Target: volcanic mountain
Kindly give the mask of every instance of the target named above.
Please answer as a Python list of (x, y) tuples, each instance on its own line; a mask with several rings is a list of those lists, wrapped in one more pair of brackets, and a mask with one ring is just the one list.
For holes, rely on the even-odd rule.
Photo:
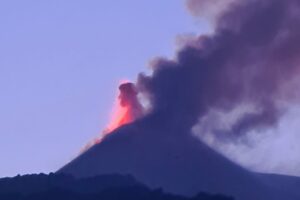
[[(299, 86), (300, 62), (299, 56), (300, 48), (299, 42), (300, 34), (300, 0), (214, 0), (189, 0), (189, 8), (199, 14), (206, 9), (220, 7), (215, 5), (216, 2), (229, 4), (214, 18), (213, 33), (188, 38), (172, 59), (164, 58), (158, 58), (150, 64), (153, 73), (149, 75), (140, 73), (134, 86), (130, 84), (120, 87), (121, 93), (119, 98), (122, 106), (126, 108), (131, 108), (133, 112), (125, 112), (125, 122), (134, 122), (123, 126), (111, 132), (99, 143), (62, 168), (58, 173), (65, 173), (80, 177), (87, 177), (99, 175), (116, 173), (133, 175), (137, 180), (153, 188), (163, 188), (166, 192), (185, 195), (193, 195), (199, 192), (220, 193), (233, 196), (238, 200), (300, 200), (300, 182), (298, 178), (275, 175), (264, 175), (248, 171), (216, 152), (191, 134), (190, 130), (199, 120), (208, 116), (211, 111), (227, 114), (246, 106), (251, 108), (241, 110), (236, 119), (225, 131), (219, 131), (214, 118), (207, 121), (213, 128), (212, 135), (230, 140), (244, 138), (250, 130), (263, 130), (276, 126), (280, 122), (285, 105), (299, 102), (299, 96), (295, 94)], [(139, 102), (141, 96), (151, 110), (145, 114), (141, 108), (144, 102)]]
[(164, 122), (157, 122), (154, 114), (143, 120), (127, 125), (121, 127), (110, 134), (100, 143), (94, 146), (58, 171), (58, 173), (66, 173), (80, 178), (113, 173), (133, 175), (138, 180), (144, 183), (151, 188), (161, 188), (168, 192), (176, 194), (191, 196), (201, 192), (219, 193), (232, 196), (239, 200), (293, 200), (300, 199), (300, 192), (295, 191), (300, 185), (299, 179), (286, 177), (257, 174), (249, 171), (239, 166), (213, 150), (190, 134), (182, 133), (180, 127), (172, 126), (172, 129), (163, 126)]

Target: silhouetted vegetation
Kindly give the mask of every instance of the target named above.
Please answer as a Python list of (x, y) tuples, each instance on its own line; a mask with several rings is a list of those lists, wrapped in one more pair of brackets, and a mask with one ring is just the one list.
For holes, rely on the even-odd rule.
[(81, 179), (76, 179), (72, 176), (60, 174), (52, 174), (48, 175), (42, 174), (37, 175), (33, 175), (17, 176), (13, 178), (6, 178), (0, 179), (0, 199), (7, 200), (233, 200), (233, 198), (227, 197), (220, 195), (211, 195), (204, 193), (199, 193), (197, 196), (190, 198), (177, 195), (167, 194), (162, 189), (151, 190), (144, 185), (136, 181), (132, 176), (110, 175), (106, 175)]

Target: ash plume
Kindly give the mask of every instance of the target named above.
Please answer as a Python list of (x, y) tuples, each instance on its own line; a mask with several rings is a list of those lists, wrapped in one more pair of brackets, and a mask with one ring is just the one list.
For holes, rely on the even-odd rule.
[(187, 3), (187, 7), (192, 15), (194, 16), (213, 17), (217, 16), (226, 10), (232, 4), (238, 0), (188, 0)]
[[(158, 59), (153, 65), (153, 72), (150, 76), (139, 74), (137, 85), (139, 92), (149, 100), (153, 114), (158, 115), (166, 123), (170, 123), (188, 130), (213, 109), (224, 113), (232, 111), (237, 107), (244, 104), (250, 104), (255, 107), (256, 112), (244, 112), (232, 127), (230, 131), (234, 137), (239, 137), (249, 130), (266, 128), (277, 124), (282, 113), (283, 107), (280, 102), (290, 100), (284, 94), (289, 88), (290, 81), (296, 79), (299, 73), (300, 37), (300, 2), (296, 0), (244, 0), (240, 1), (232, 1), (223, 12), (217, 15), (214, 33), (210, 35), (202, 35), (186, 44), (177, 54), (175, 59)], [(199, 0), (197, 4), (193, 0), (194, 5), (202, 5), (208, 2)]]

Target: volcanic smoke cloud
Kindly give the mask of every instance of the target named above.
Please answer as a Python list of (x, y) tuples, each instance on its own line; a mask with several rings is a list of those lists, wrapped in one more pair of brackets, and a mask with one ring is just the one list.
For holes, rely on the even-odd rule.
[(230, 5), (216, 20), (216, 25), (214, 33), (208, 36), (202, 35), (190, 42), (180, 50), (174, 60), (160, 59), (153, 65), (153, 73), (150, 77), (140, 73), (138, 78), (137, 87), (140, 93), (150, 101), (152, 114), (159, 115), (167, 123), (175, 124), (188, 130), (213, 109), (222, 112), (229, 112), (242, 104), (250, 104), (255, 108), (255, 112), (244, 112), (231, 128), (230, 137), (238, 137), (252, 129), (262, 128), (276, 125), (283, 109), (282, 102), (292, 100), (295, 96), (290, 86), (298, 77), (300, 53), (300, 1), (296, 0), (242, 0), (240, 1), (230, 1)]
[[(157, 120), (152, 122), (171, 129), (182, 130), (175, 133), (188, 133), (193, 126), (206, 117), (213, 111), (224, 113), (230, 113), (240, 107), (247, 106), (253, 109), (244, 109), (225, 131), (212, 127), (211, 133), (215, 138), (237, 140), (252, 130), (262, 130), (266, 128), (276, 126), (283, 113), (286, 103), (297, 101), (298, 97), (295, 90), (298, 84), (300, 51), (300, 0), (249, 0), (229, 1), (213, 0), (222, 12), (215, 16), (215, 27), (212, 35), (202, 35), (194, 39), (190, 39), (183, 48), (178, 51), (175, 59), (158, 58), (152, 66), (153, 71), (151, 75), (140, 74), (136, 85), (126, 84), (121, 86), (121, 105), (135, 109), (128, 111), (129, 121), (136, 119), (136, 112), (140, 116), (142, 108), (136, 97), (140, 95), (149, 102), (148, 114), (139, 120), (141, 121), (151, 118)], [(204, 8), (212, 6), (207, 0), (189, 0), (188, 4), (193, 13), (202, 12)], [(176, 134), (171, 131), (166, 131), (176, 137)], [(214, 120), (208, 123), (213, 124)]]
[(217, 15), (222, 14), (222, 11), (226, 10), (232, 4), (238, 0), (188, 0), (187, 2), (187, 6), (191, 14), (195, 16), (207, 17), (211, 18), (212, 17), (219, 16)]

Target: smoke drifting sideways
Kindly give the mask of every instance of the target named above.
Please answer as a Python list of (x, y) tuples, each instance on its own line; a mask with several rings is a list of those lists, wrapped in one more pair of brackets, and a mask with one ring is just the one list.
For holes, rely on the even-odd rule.
[(233, 3), (238, 0), (188, 0), (187, 3), (187, 7), (190, 12), (193, 16), (200, 17), (202, 18), (203, 17), (210, 20), (210, 22), (215, 22), (215, 19), (226, 11), (226, 9), (230, 8)]
[[(195, 39), (191, 38), (178, 52), (175, 59), (159, 58), (152, 66), (153, 73), (149, 76), (140, 73), (137, 83), (138, 91), (149, 100), (151, 107), (151, 114), (159, 117), (160, 123), (175, 130), (184, 130), (175, 132), (187, 133), (193, 127), (193, 133), (214, 147), (219, 145), (224, 152), (227, 145), (240, 145), (255, 148), (257, 140), (251, 139), (271, 129), (276, 129), (290, 104), (299, 104), (299, 95), (295, 92), (299, 90), (300, 54), (300, 1), (296, 0), (241, 0), (239, 1), (228, 1), (219, 8), (214, 20), (214, 30), (212, 34), (199, 36)], [(200, 12), (208, 6), (214, 6), (206, 0), (191, 1), (187, 2), (193, 13)], [(217, 126), (217, 120), (211, 117), (212, 113), (219, 113), (223, 117), (221, 126)], [(202, 126), (206, 125), (210, 123), (209, 130), (204, 131)], [(223, 0), (216, 0), (213, 2), (220, 2)], [(177, 137), (174, 131), (173, 138)], [(197, 6), (203, 6), (197, 10)], [(285, 144), (287, 150), (289, 144)], [(265, 154), (270, 152), (259, 152)], [(267, 144), (265, 140), (262, 144)]]
[(193, 41), (193, 45), (188, 44), (178, 52), (176, 60), (160, 59), (153, 66), (153, 72), (152, 76), (139, 75), (137, 86), (140, 92), (149, 98), (152, 106), (152, 112), (168, 113), (169, 119), (175, 120), (187, 128), (191, 128), (197, 121), (205, 116), (213, 109), (222, 112), (228, 112), (243, 104), (249, 104), (256, 108), (256, 113), (245, 112), (233, 126), (228, 136), (238, 138), (251, 129), (273, 126), (277, 124), (282, 112), (281, 102), (296, 98), (293, 91), (288, 91), (290, 82), (295, 86), (295, 81), (290, 81), (297, 79), (299, 74), (300, 32), (300, 2), (295, 0), (241, 0), (230, 4), (224, 13), (219, 15), (214, 33), (210, 35), (202, 35)]

